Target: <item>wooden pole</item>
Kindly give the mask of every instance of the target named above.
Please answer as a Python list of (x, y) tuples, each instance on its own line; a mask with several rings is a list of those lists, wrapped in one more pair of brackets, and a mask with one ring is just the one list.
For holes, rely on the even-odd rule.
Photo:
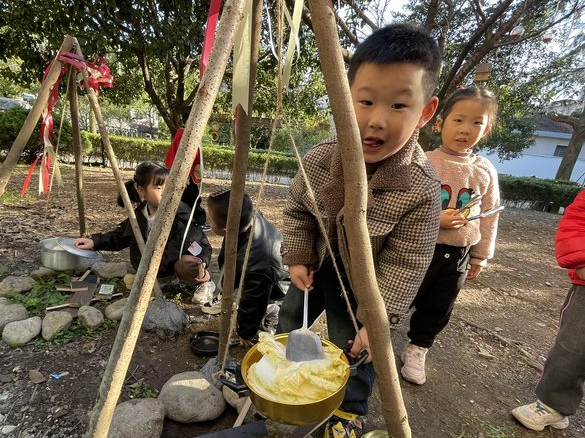
[[(79, 124), (79, 114), (78, 99), (75, 74), (71, 74), (68, 86), (70, 106), (73, 143), (73, 147), (75, 160), (76, 190), (78, 209), (80, 236), (84, 236), (86, 231), (85, 212), (84, 182), (83, 177), (83, 168), (82, 155), (81, 140)], [(74, 69), (71, 65), (69, 68)]]
[(138, 268), (133, 286), (128, 299), (126, 311), (121, 321), (99, 390), (99, 398), (94, 408), (86, 437), (99, 438), (106, 438), (117, 401), (127, 372), (148, 304), (144, 298), (150, 295), (167, 240), (189, 172), (199, 146), (225, 71), (237, 27), (241, 20), (244, 4), (244, 0), (230, 0), (225, 5), (207, 69), (200, 85), (175, 158), (175, 163), (171, 170), (157, 215)]
[(70, 51), (74, 43), (75, 39), (70, 36), (65, 36), (62, 44), (41, 86), (38, 96), (9, 152), (0, 168), (0, 197), (3, 195), (11, 175), (32, 133), (41, 114), (47, 103), (51, 89), (59, 77), (61, 69), (63, 64), (57, 59), (60, 51)]
[(243, 197), (244, 193), (250, 143), (251, 119), (254, 86), (259, 52), (263, 0), (253, 0), (253, 15), (249, 85), (249, 105), (245, 112), (240, 105), (236, 110), (235, 121), (236, 130), (235, 137), (235, 152), (226, 228), (225, 247), (225, 260), (223, 280), (222, 305), (218, 358), (223, 358), (227, 348), (231, 317), (234, 298), (233, 296), (235, 281), (237, 250), (237, 242)]
[(334, 15), (327, 0), (309, 0), (309, 7), (313, 20), (313, 28), (320, 55), (321, 64), (337, 132), (343, 167), (345, 195), (344, 211), (349, 250), (352, 255), (350, 268), (353, 290), (365, 317), (364, 323), (369, 334), (369, 343), (381, 396), (383, 414), (390, 437), (403, 438), (411, 438), (411, 432), (400, 388), (390, 334), (390, 327), (383, 300), (378, 289), (366, 219), (368, 188), (360, 137), (340, 46)]

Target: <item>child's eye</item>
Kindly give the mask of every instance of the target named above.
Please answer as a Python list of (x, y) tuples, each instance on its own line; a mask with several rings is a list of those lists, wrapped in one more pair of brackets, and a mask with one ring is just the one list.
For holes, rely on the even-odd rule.
[(463, 121), (459, 118), (456, 118), (452, 120), (457, 123), (461, 123)]
[(371, 106), (373, 103), (371, 101), (367, 100), (361, 100), (360, 103), (365, 106)]
[(392, 109), (401, 109), (406, 108), (406, 105), (401, 103), (397, 103), (392, 105)]

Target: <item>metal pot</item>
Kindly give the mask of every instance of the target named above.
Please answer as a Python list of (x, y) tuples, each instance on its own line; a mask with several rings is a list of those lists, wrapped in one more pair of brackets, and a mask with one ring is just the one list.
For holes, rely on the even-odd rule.
[[(257, 393), (248, 385), (247, 374), (251, 365), (261, 360), (263, 354), (258, 351), (256, 344), (246, 353), (241, 364), (241, 372), (243, 380), (249, 390), (249, 395), (253, 403), (257, 409), (269, 418), (275, 421), (287, 424), (296, 425), (304, 425), (322, 421), (329, 417), (334, 410), (340, 406), (345, 394), (345, 387), (350, 374), (350, 369), (348, 359), (344, 353), (340, 352), (341, 359), (348, 364), (343, 383), (338, 390), (325, 398), (314, 402), (302, 404), (294, 404), (282, 403), (266, 399)], [(286, 345), (287, 334), (276, 335), (274, 339)], [(323, 345), (334, 345), (330, 341), (322, 339)]]
[(58, 238), (49, 238), (40, 241), (39, 243), (41, 248), (41, 264), (45, 267), (58, 271), (64, 271), (73, 270), (80, 264), (79, 256), (68, 252), (58, 244)]

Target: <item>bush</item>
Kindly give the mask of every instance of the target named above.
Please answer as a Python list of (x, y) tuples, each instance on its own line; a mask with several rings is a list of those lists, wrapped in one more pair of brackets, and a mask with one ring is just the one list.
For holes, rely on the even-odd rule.
[(571, 203), (583, 187), (574, 182), (557, 180), (544, 179), (540, 179), (532, 177), (516, 177), (508, 175), (499, 175), (499, 180), (501, 196), (505, 201), (524, 207), (525, 206), (532, 209), (557, 211), (559, 207), (565, 207)]
[[(20, 107), (14, 107), (6, 111), (0, 112), (0, 151), (7, 153), (11, 148), (23, 125), (30, 111)], [(58, 138), (59, 140), (59, 151), (67, 153), (72, 151), (71, 145), (72, 143), (71, 124), (65, 119), (60, 139), (59, 136), (59, 127), (61, 120), (61, 114), (54, 110), (53, 115), (54, 126), (53, 137), (53, 143), (56, 147)], [(43, 143), (40, 137), (40, 129), (41, 119), (39, 119), (23, 151), (26, 162), (32, 162), (37, 154), (41, 152), (43, 148)]]

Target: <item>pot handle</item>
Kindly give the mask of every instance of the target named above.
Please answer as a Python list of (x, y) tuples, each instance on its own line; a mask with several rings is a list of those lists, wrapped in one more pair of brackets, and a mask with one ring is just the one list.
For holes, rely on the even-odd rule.
[(230, 364), (225, 367), (225, 374), (219, 378), (220, 382), (237, 393), (239, 397), (246, 397), (250, 396), (250, 391), (243, 379), (241, 373), (241, 368), (239, 364)]

